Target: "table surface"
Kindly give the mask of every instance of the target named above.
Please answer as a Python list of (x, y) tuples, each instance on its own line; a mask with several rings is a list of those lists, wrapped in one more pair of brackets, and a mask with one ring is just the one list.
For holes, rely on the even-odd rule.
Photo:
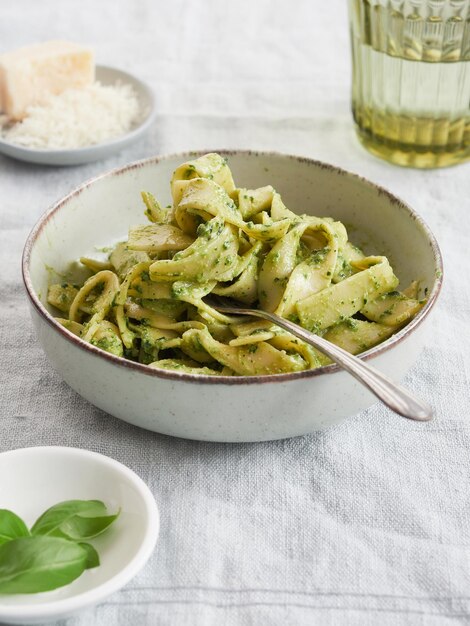
[[(1, 451), (33, 445), (77, 446), (105, 453), (134, 469), (151, 488), (161, 508), (161, 538), (149, 563), (133, 581), (103, 604), (66, 621), (67, 626), (170, 624), (388, 624), (448, 625), (470, 621), (470, 465), (469, 392), (470, 360), (468, 252), (469, 244), (470, 186), (469, 165), (434, 171), (402, 170), (372, 157), (360, 147), (353, 133), (349, 104), (350, 70), (346, 4), (340, 0), (321, 2), (178, 0), (171, 2), (22, 0), (2, 3), (0, 46), (6, 51), (35, 41), (60, 38), (89, 43), (95, 48), (97, 61), (135, 73), (154, 87), (159, 117), (145, 139), (106, 161), (78, 167), (56, 168), (30, 165), (0, 157), (0, 273)], [(435, 406), (436, 420), (426, 424), (409, 423), (377, 405), (329, 431), (272, 443), (229, 445), (179, 440), (134, 428), (94, 408), (69, 388), (52, 369), (35, 339), (21, 280), (20, 259), (25, 237), (42, 212), (70, 189), (98, 173), (143, 157), (187, 149), (245, 148), (298, 154), (334, 163), (385, 186), (416, 208), (436, 234), (445, 259), (445, 287), (430, 322), (432, 338), (404, 383)]]

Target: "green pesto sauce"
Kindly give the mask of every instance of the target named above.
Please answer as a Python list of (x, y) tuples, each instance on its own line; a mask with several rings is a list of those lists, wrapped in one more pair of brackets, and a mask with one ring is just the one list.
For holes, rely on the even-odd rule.
[(103, 337), (97, 340), (92, 339), (91, 344), (109, 353), (113, 354), (117, 356), (123, 356), (123, 348), (122, 344), (120, 340), (117, 336), (111, 334)]

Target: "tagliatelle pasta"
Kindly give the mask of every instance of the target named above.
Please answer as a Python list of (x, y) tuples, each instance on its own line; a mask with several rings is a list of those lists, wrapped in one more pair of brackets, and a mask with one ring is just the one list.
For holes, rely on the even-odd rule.
[(126, 241), (116, 245), (105, 262), (87, 258), (80, 259), (91, 275), (82, 285), (54, 284), (49, 287), (48, 302), (62, 313), (57, 320), (71, 332), (107, 352), (157, 368), (176, 370), (202, 375), (255, 375), (284, 373), (316, 368), (329, 363), (325, 356), (291, 334), (264, 320), (228, 316), (212, 308), (203, 298), (211, 293), (272, 312), (294, 321), (354, 354), (360, 353), (388, 338), (415, 316), (424, 303), (418, 299), (418, 286), (415, 282), (402, 292), (397, 291), (399, 281), (385, 256), (367, 256), (350, 242), (344, 225), (334, 219), (295, 214), (285, 206), (278, 192), (271, 185), (252, 190), (236, 187), (226, 160), (217, 154), (209, 154), (179, 166), (171, 179), (173, 205), (163, 208), (149, 192), (142, 192), (149, 224), (131, 227)]

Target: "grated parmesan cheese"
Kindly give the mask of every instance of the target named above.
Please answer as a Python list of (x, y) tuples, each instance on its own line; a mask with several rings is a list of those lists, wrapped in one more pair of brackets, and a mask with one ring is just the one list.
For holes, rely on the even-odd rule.
[(1, 134), (4, 140), (29, 148), (44, 149), (73, 149), (100, 143), (128, 132), (138, 120), (140, 111), (138, 99), (134, 89), (128, 84), (103, 85), (97, 82), (80, 89), (69, 89), (58, 95), (50, 96), (43, 104), (29, 107), (23, 121), (4, 127)]

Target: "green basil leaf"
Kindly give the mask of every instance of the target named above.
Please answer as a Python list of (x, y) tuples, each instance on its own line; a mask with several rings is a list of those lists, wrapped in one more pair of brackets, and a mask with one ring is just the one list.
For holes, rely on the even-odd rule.
[(0, 545), (19, 537), (30, 535), (29, 530), (23, 520), (14, 513), (6, 509), (0, 509)]
[(78, 544), (58, 537), (40, 536), (31, 536), (14, 539), (0, 546), (0, 594), (36, 593), (52, 590), (68, 584), (80, 576), (85, 569), (88, 559), (88, 551)]
[(82, 542), (78, 544), (87, 552), (87, 559), (85, 567), (88, 569), (94, 568), (100, 565), (100, 561), (99, 556), (95, 548), (91, 544), (87, 543), (82, 543)]
[(59, 503), (51, 507), (40, 516), (31, 529), (32, 535), (53, 535), (64, 536), (60, 529), (63, 524), (78, 514), (84, 517), (94, 517), (106, 515), (107, 511), (103, 502), (96, 500), (90, 500), (86, 501), (80, 500), (72, 500)]
[(60, 532), (63, 537), (74, 540), (87, 540), (95, 537), (103, 532), (117, 519), (119, 512), (114, 515), (90, 518), (77, 515), (69, 519), (60, 526)]

